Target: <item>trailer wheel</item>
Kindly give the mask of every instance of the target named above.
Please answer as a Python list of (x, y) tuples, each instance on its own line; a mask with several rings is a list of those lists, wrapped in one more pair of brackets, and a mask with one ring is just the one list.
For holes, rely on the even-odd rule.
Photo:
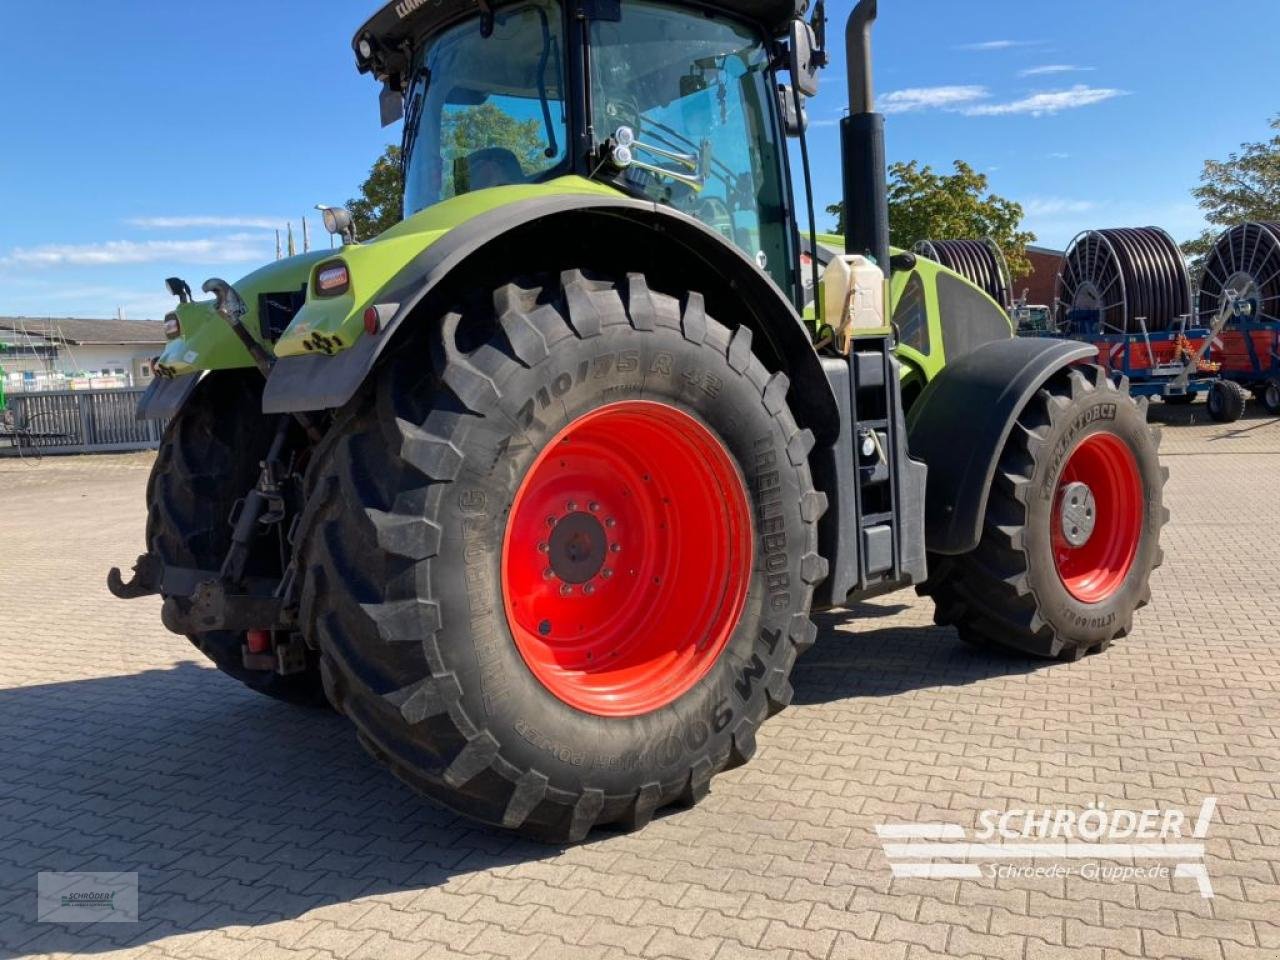
[(1210, 417), (1217, 422), (1230, 423), (1238, 421), (1244, 414), (1248, 394), (1242, 387), (1232, 381), (1224, 380), (1215, 380), (1209, 389), (1207, 399), (1207, 406)]
[(817, 523), (826, 499), (812, 487), (807, 458), (814, 436), (797, 426), (786, 402), (787, 377), (767, 371), (751, 351), (749, 329), (729, 330), (705, 314), (699, 294), (673, 298), (652, 291), (638, 274), (616, 283), (569, 270), (556, 281), (510, 283), (398, 346), (343, 413), (312, 468), (297, 552), (304, 579), (301, 616), (319, 642), (330, 699), (352, 719), (367, 750), (408, 784), (460, 813), (550, 842), (578, 841), (595, 825), (641, 826), (664, 805), (699, 801), (714, 774), (750, 758), (759, 724), (789, 703), (791, 665), (817, 632), (808, 615), (814, 585), (827, 573), (817, 550)]
[(1256, 392), (1265, 409), (1272, 415), (1280, 415), (1280, 378), (1272, 377)]
[(1061, 370), (1021, 412), (1001, 457), (989, 499), (981, 542), (972, 553), (951, 557), (931, 556), (931, 577), (921, 590), (935, 598), (937, 623), (955, 625), (964, 640), (978, 645), (1004, 647), (1038, 656), (1071, 660), (1104, 649), (1131, 630), (1134, 612), (1150, 600), (1150, 572), (1162, 562), (1158, 536), (1168, 515), (1161, 501), (1166, 472), (1157, 459), (1158, 435), (1146, 422), (1144, 409), (1128, 395), (1126, 382), (1117, 386), (1101, 368), (1089, 366)]
[[(275, 432), (275, 419), (261, 415), (262, 379), (256, 371), (225, 371), (207, 375), (167, 427), (147, 484), (147, 545), (166, 565), (207, 570), (218, 570), (230, 546), (231, 528), (228, 519), (234, 503), (258, 482), (259, 462), (266, 454)], [(223, 672), (262, 694), (291, 703), (318, 706), (326, 704), (317, 661), (312, 660), (305, 671), (286, 675), (244, 668), (242, 657), (243, 632), (212, 631), (188, 635), (188, 639)], [(259, 550), (251, 558), (250, 575), (280, 577), (278, 550)], [(185, 598), (164, 596), (165, 605), (183, 605)]]

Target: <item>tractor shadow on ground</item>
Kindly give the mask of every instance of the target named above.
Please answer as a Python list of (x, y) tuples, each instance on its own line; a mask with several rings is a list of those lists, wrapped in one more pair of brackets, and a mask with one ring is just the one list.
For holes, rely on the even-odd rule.
[(1218, 423), (1209, 416), (1206, 404), (1202, 401), (1187, 405), (1173, 405), (1153, 400), (1148, 407), (1148, 422), (1174, 427), (1199, 426), (1216, 427), (1222, 432), (1210, 440), (1230, 439), (1257, 429), (1280, 422), (1280, 417), (1267, 411), (1258, 400), (1251, 398), (1241, 419), (1233, 423)]
[(989, 679), (1030, 673), (1055, 665), (1051, 662), (1007, 652), (974, 648), (960, 641), (953, 628), (932, 626), (867, 626), (874, 621), (893, 616), (905, 608), (901, 604), (874, 602), (814, 616), (820, 632), (813, 648), (799, 658), (792, 676), (795, 704), (819, 704), (848, 698), (892, 696), (918, 689), (967, 685)]
[[(426, 890), (475, 872), (556, 858), (562, 850), (483, 828), (421, 799), (365, 756), (346, 720), (328, 711), (287, 706), (250, 692), (203, 666), (188, 661), (167, 669), (0, 691), (0, 956), (63, 952), (91, 954), (152, 943), (171, 936), (231, 927), (256, 927), (297, 918), (314, 909), (385, 893)], [(926, 686), (963, 684), (1038, 668), (1039, 662), (968, 650), (949, 629), (906, 626), (861, 628), (901, 612), (901, 605), (881, 603), (819, 616), (819, 643), (796, 665), (795, 703), (810, 704), (854, 696), (885, 696)], [(35, 923), (37, 875), (41, 871), (137, 871), (141, 922), (76, 925)], [(615, 834), (606, 830), (592, 833), (587, 844), (607, 842)]]

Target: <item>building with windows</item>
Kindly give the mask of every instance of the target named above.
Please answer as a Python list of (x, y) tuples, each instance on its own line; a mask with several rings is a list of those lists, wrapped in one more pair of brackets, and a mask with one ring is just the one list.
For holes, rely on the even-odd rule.
[(147, 385), (153, 377), (153, 359), (162, 351), (165, 341), (162, 324), (152, 321), (57, 318), (0, 317), (0, 382), (6, 392), (37, 390)]

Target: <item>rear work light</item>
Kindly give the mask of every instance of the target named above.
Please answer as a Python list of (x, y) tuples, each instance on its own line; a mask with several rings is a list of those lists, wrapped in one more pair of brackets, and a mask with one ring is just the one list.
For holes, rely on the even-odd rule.
[(172, 340), (181, 336), (181, 331), (180, 320), (176, 312), (170, 312), (165, 315), (163, 323), (163, 327), (166, 338)]
[(348, 267), (344, 262), (338, 261), (325, 264), (318, 268), (315, 277), (315, 291), (318, 296), (326, 297), (342, 295), (350, 288), (350, 279)]

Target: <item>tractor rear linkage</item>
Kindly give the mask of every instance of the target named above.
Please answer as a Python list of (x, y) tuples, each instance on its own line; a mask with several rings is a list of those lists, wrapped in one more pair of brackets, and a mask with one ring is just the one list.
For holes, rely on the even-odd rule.
[[(302, 480), (295, 457), (285, 454), (291, 425), (296, 421), (314, 444), (323, 433), (307, 414), (280, 415), (276, 432), (254, 487), (235, 503), (227, 522), (233, 529), (230, 547), (219, 571), (166, 566), (157, 554), (150, 552), (139, 555), (130, 580), (125, 582), (119, 568), (110, 569), (107, 588), (118, 598), (127, 599), (163, 593), (162, 621), (170, 631), (190, 635), (213, 630), (247, 632), (247, 641), (241, 649), (245, 669), (272, 670), (281, 674), (300, 672), (307, 667), (302, 635), (291, 630), (297, 605), (291, 563), (280, 580), (245, 575), (254, 536), (278, 527), (289, 513), (286, 491), (300, 489)], [(230, 284), (212, 278), (202, 288), (216, 296), (216, 309), (245, 346), (265, 380), (274, 362), (240, 322), (246, 308)], [(294, 510), (294, 520), (283, 541), (291, 541), (298, 515)], [(289, 638), (281, 643), (273, 640), (275, 632), (287, 632)]]

